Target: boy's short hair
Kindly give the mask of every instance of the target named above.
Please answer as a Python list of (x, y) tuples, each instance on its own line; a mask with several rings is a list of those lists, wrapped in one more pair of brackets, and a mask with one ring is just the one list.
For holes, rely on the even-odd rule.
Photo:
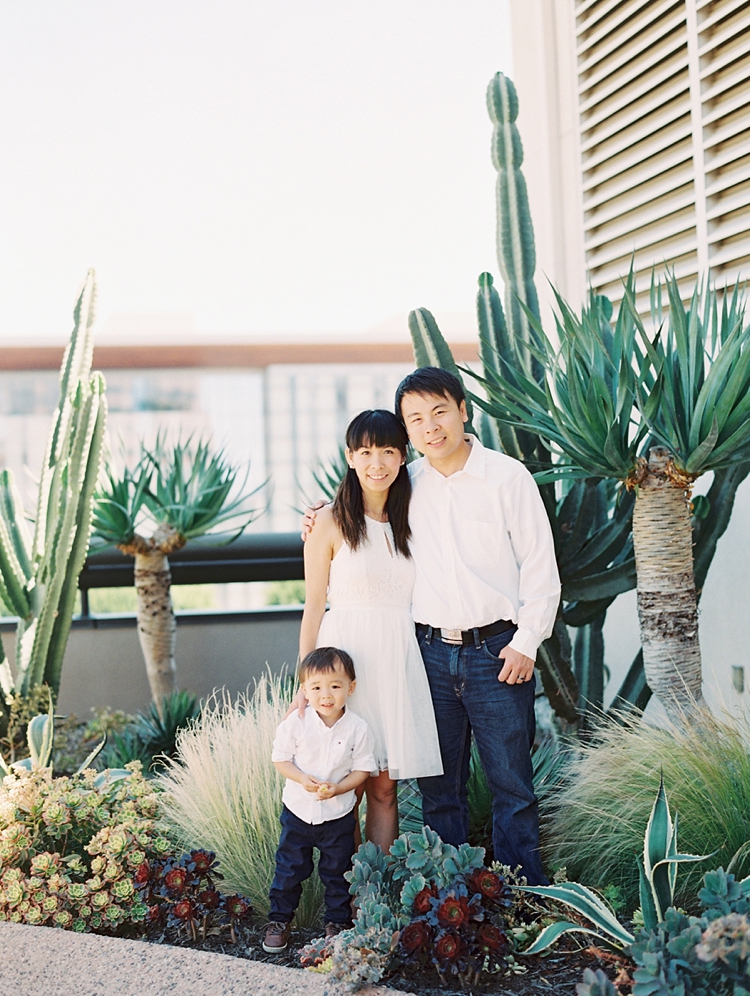
[(298, 666), (297, 675), (300, 683), (305, 682), (311, 674), (320, 673), (329, 673), (336, 670), (336, 664), (339, 660), (344, 671), (350, 681), (356, 681), (356, 675), (352, 657), (345, 651), (331, 647), (319, 647), (307, 654)]
[(402, 419), (401, 406), (404, 395), (413, 393), (421, 396), (435, 395), (453, 399), (459, 407), (466, 399), (465, 393), (460, 380), (453, 374), (446, 370), (436, 367), (421, 367), (405, 377), (398, 386), (395, 397), (395, 414)]

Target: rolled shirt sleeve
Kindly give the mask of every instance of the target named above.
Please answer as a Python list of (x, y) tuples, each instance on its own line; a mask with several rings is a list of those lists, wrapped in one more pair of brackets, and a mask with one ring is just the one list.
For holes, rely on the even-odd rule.
[(372, 734), (367, 725), (363, 720), (360, 728), (358, 727), (355, 737), (351, 765), (352, 771), (361, 771), (374, 772), (378, 770), (378, 766), (374, 754), (374, 739)]
[(297, 752), (298, 738), (295, 734), (295, 727), (301, 726), (296, 711), (278, 725), (272, 748), (272, 762), (293, 761)]

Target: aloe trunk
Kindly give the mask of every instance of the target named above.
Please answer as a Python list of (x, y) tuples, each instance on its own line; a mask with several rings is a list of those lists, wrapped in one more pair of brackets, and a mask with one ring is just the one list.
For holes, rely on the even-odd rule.
[(669, 452), (663, 447), (651, 448), (647, 465), (640, 474), (633, 516), (633, 535), (637, 573), (637, 596), (645, 674), (648, 684), (671, 715), (678, 716), (687, 712), (702, 699), (701, 680), (701, 656), (699, 643), (696, 589), (694, 575), (690, 512), (686, 478), (676, 473)]
[(153, 700), (158, 704), (176, 688), (175, 644), (176, 640), (176, 625), (171, 598), (171, 574), (167, 556), (157, 549), (148, 552), (135, 554), (135, 586), (138, 602), (138, 632)]

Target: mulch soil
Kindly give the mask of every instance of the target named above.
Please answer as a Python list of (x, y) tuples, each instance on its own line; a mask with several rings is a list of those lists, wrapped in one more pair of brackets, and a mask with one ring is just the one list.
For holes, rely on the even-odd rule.
[[(576, 996), (576, 988), (586, 968), (601, 969), (614, 981), (618, 969), (602, 954), (606, 960), (601, 960), (596, 949), (583, 949), (563, 940), (546, 956), (517, 960), (515, 971), (489, 976), (485, 985), (466, 989), (457, 988), (455, 983), (441, 983), (436, 973), (410, 971), (383, 979), (380, 985), (398, 992), (414, 993), (418, 996), (454, 996), (484, 993), (502, 996)], [(168, 930), (158, 937), (149, 938), (154, 942), (186, 947), (269, 963), (302, 971), (297, 951), (320, 934), (320, 930), (300, 929), (294, 931), (288, 949), (281, 954), (271, 955), (262, 950), (263, 925), (240, 928), (236, 943), (230, 943), (225, 935), (193, 943)]]

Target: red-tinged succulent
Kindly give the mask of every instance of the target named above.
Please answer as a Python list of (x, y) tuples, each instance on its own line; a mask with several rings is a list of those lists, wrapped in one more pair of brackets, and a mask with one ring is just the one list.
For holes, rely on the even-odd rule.
[(146, 918), (148, 922), (155, 922), (159, 920), (162, 912), (162, 907), (157, 904), (148, 907), (148, 912)]
[(225, 896), (225, 907), (227, 912), (232, 919), (242, 919), (246, 917), (251, 913), (252, 909), (251, 905), (248, 900), (239, 895)]
[(216, 864), (214, 852), (209, 852), (205, 850), (196, 850), (191, 852), (191, 861), (194, 866), (196, 872), (202, 877), (212, 870)]
[(221, 895), (216, 889), (206, 889), (197, 895), (197, 900), (206, 910), (214, 910), (218, 908), (221, 902)]
[(188, 875), (185, 867), (176, 867), (167, 872), (164, 878), (164, 884), (169, 891), (175, 893), (179, 893), (183, 892), (187, 883)]
[(476, 911), (472, 908), (465, 896), (449, 896), (442, 901), (437, 907), (435, 911), (438, 923), (442, 926), (458, 927), (465, 922), (469, 920)]
[(497, 953), (507, 948), (508, 943), (506, 935), (498, 928), (490, 924), (481, 924), (478, 929), (478, 937), (481, 948), (486, 952)]
[(431, 900), (437, 897), (437, 890), (434, 886), (430, 886), (423, 889), (415, 896), (412, 907), (414, 914), (420, 914), (427, 913), (431, 907)]
[(195, 915), (195, 907), (191, 899), (182, 899), (171, 907), (171, 914), (179, 920), (185, 921), (193, 919)]
[(403, 954), (408, 957), (413, 955), (425, 948), (432, 938), (432, 931), (428, 923), (421, 919), (417, 919), (406, 925), (401, 932), (399, 939), (399, 943)]
[(459, 938), (454, 934), (446, 931), (439, 936), (434, 947), (434, 951), (436, 959), (441, 962), (450, 962), (454, 961), (458, 958), (461, 951), (461, 944)]
[(145, 885), (149, 880), (151, 873), (151, 867), (148, 861), (144, 860), (138, 867), (134, 876), (134, 881), (136, 885)]
[(469, 881), (469, 886), (486, 898), (494, 899), (500, 897), (504, 890), (504, 880), (499, 876), (490, 870), (485, 868), (479, 868), (471, 877)]

